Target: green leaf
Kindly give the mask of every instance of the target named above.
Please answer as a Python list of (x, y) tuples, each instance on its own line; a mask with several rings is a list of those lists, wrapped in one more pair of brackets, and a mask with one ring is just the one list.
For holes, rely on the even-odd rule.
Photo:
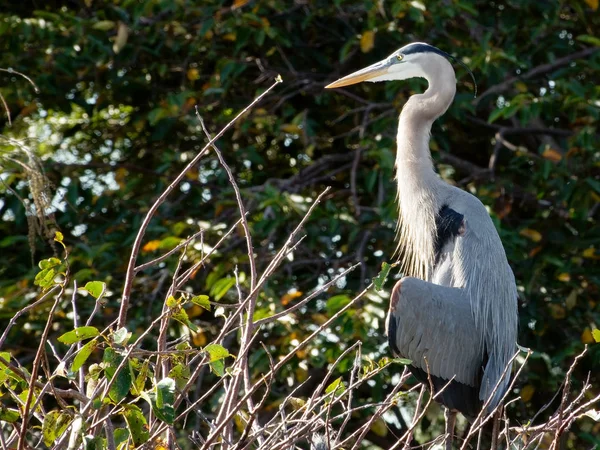
[(44, 444), (50, 448), (57, 438), (61, 436), (73, 419), (69, 414), (63, 411), (53, 410), (45, 415), (42, 425), (42, 433)]
[(223, 360), (218, 360), (216, 361), (211, 361), (209, 364), (211, 368), (211, 369), (216, 375), (220, 377), (224, 376), (225, 372), (225, 365)]
[[(0, 384), (5, 382), (10, 377), (12, 372), (7, 367), (5, 363), (1, 362), (0, 363)], [(0, 357), (8, 363), (9, 361), (10, 363), (10, 353), (8, 352), (0, 352)]]
[[(9, 352), (0, 352), (0, 357), (8, 363), (10, 362), (10, 360), (11, 356)], [(0, 368), (3, 368), (7, 366), (2, 362), (0, 360)]]
[(149, 360), (145, 359), (141, 367), (133, 385), (132, 386), (132, 394), (137, 396), (141, 395), (144, 389), (149, 372)]
[(220, 360), (226, 357), (231, 356), (227, 349), (222, 346), (218, 344), (210, 344), (204, 347), (204, 351), (209, 354), (210, 361), (215, 361)]
[(0, 421), (4, 421), (8, 423), (14, 423), (18, 421), (20, 417), (20, 413), (18, 410), (9, 408), (1, 404), (0, 405)]
[(179, 311), (175, 312), (172, 314), (172, 318), (176, 320), (185, 325), (193, 331), (196, 332), (199, 330), (197, 326), (189, 320), (189, 317), (184, 309), (180, 309)]
[(403, 365), (407, 365), (412, 364), (412, 360), (405, 358), (395, 358), (390, 360), (392, 361), (390, 362)]
[(127, 427), (130, 433), (134, 445), (139, 446), (147, 442), (149, 438), (148, 425), (145, 417), (139, 407), (135, 405), (126, 404), (122, 407), (124, 408), (123, 415), (127, 423)]
[(121, 345), (125, 345), (132, 335), (133, 334), (126, 329), (128, 328), (122, 327), (121, 328), (115, 331), (112, 335), (112, 339), (115, 344)]
[(169, 424), (173, 424), (175, 416), (175, 413), (173, 405), (175, 400), (176, 381), (170, 378), (165, 378), (158, 382), (156, 388), (156, 410), (155, 412), (158, 418)]
[(55, 234), (54, 241), (58, 242), (62, 244), (63, 242), (64, 237), (62, 233), (60, 231), (56, 231)]
[(505, 116), (504, 115), (504, 109), (502, 108), (498, 108), (493, 111), (490, 114), (488, 118), (488, 123), (492, 123), (501, 117)]
[(110, 389), (108, 394), (110, 399), (114, 402), (117, 403), (123, 399), (127, 394), (132, 384), (131, 366), (127, 362), (122, 369), (117, 373), (116, 372), (118, 366), (124, 358), (113, 349), (109, 347), (104, 350), (103, 361), (105, 364), (105, 373), (110, 382), (116, 374), (116, 378)]
[(172, 309), (175, 308), (180, 305), (181, 301), (181, 298), (177, 299), (173, 296), (172, 295), (168, 297), (166, 301), (167, 306)]
[(92, 282), (87, 282), (85, 286), (80, 289), (87, 291), (91, 295), (97, 300), (101, 299), (105, 295), (106, 291), (106, 283), (98, 281), (90, 281)]
[(79, 370), (86, 361), (91, 354), (96, 348), (98, 344), (98, 339), (93, 339), (82, 347), (76, 355), (73, 361), (71, 368), (71, 372), (75, 372)]
[(54, 279), (56, 275), (56, 270), (53, 268), (47, 268), (40, 271), (36, 276), (34, 280), (34, 284), (44, 289), (48, 288), (54, 284)]
[(87, 435), (83, 437), (84, 450), (102, 450), (106, 449), (106, 439), (101, 436)]
[(97, 328), (92, 326), (82, 326), (84, 327), (79, 327), (62, 335), (58, 337), (58, 341), (67, 345), (70, 345), (81, 341), (87, 339), (95, 337), (99, 335), (99, 332)]
[(175, 398), (175, 381), (170, 378), (165, 378), (158, 383), (152, 392), (145, 392), (141, 395), (150, 405), (157, 418), (168, 424), (173, 424), (175, 417), (175, 413), (173, 405)]
[(92, 27), (93, 29), (103, 31), (107, 31), (113, 29), (116, 25), (114, 21), (108, 20), (103, 20), (96, 22)]
[(597, 343), (600, 343), (600, 329), (595, 329), (593, 330), (592, 331), (592, 335), (594, 339)]
[(61, 261), (57, 258), (53, 257), (51, 258), (39, 261), (38, 265), (41, 270), (44, 270), (52, 268), (61, 265)]
[(192, 297), (191, 302), (209, 311), (211, 310), (211, 305), (209, 301), (209, 296), (205, 295), (200, 295)]
[(191, 371), (189, 366), (180, 363), (174, 366), (169, 373), (169, 377), (174, 379), (176, 383), (177, 388), (181, 390), (183, 389), (189, 380), (191, 375)]
[(596, 46), (600, 46), (600, 38), (590, 35), (580, 35), (576, 37), (576, 39), (582, 42), (590, 44)]
[(377, 277), (373, 278), (373, 282), (376, 290), (382, 290), (386, 280), (393, 265), (390, 264), (386, 262), (383, 262), (381, 267), (381, 271), (379, 273)]
[(129, 433), (128, 429), (124, 428), (118, 428), (114, 430), (114, 435), (115, 445), (118, 449), (120, 445), (125, 443), (129, 437)]
[(176, 247), (182, 242), (181, 238), (171, 236), (161, 240), (159, 246), (160, 249), (166, 250), (170, 250)]
[(342, 294), (331, 297), (327, 302), (326, 307), (327, 312), (330, 316), (334, 314), (350, 303), (352, 299), (348, 295)]
[(333, 393), (333, 397), (337, 397), (342, 396), (346, 389), (346, 387), (341, 377), (340, 377), (335, 380), (326, 388), (325, 393), (326, 394), (328, 394)]
[(225, 348), (220, 345), (216, 344), (210, 344), (203, 349), (209, 354), (210, 362), (210, 366), (213, 371), (217, 376), (222, 377), (225, 372), (225, 365), (223, 359), (228, 356), (230, 356), (229, 352)]
[(235, 285), (235, 279), (232, 277), (228, 277), (217, 280), (211, 288), (210, 293), (217, 302)]

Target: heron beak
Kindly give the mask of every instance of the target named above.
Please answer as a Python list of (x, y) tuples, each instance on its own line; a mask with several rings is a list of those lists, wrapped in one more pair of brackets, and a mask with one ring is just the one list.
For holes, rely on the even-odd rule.
[(386, 59), (344, 77), (324, 87), (327, 89), (337, 88), (346, 86), (369, 80), (373, 78), (387, 74), (391, 63), (389, 59)]

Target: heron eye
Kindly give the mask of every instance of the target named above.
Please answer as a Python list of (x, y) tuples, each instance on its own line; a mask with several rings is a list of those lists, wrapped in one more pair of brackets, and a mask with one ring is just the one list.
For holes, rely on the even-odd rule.
[(396, 54), (396, 57), (398, 61), (402, 61), (404, 57), (402, 54), (398, 54), (397, 56)]

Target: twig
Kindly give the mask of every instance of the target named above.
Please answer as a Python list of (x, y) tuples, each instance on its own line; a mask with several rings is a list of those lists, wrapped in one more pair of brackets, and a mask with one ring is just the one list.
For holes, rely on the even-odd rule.
[(557, 59), (554, 62), (545, 64), (535, 67), (521, 75), (512, 77), (496, 85), (489, 88), (480, 95), (477, 99), (473, 101), (473, 104), (477, 105), (482, 99), (492, 94), (504, 91), (515, 82), (521, 80), (526, 80), (558, 69), (568, 64), (574, 60), (584, 58), (593, 54), (600, 49), (596, 47), (590, 47)]
[(127, 269), (117, 324), (117, 329), (125, 326), (126, 319), (130, 296), (133, 283), (135, 263), (140, 249), (142, 240), (152, 218), (160, 206), (185, 176), (198, 162), (208, 151), (211, 145), (215, 142), (235, 123), (250, 109), (269, 93), (277, 84), (281, 82), (281, 78), (277, 78), (274, 83), (239, 113), (218, 133), (204, 147), (179, 174), (167, 188), (163, 192), (150, 208), (144, 219), (136, 236), (133, 246)]
[(60, 285), (60, 290), (49, 313), (49, 316), (42, 334), (38, 347), (31, 372), (27, 396), (23, 410), (21, 428), (19, 435), (19, 440), (17, 446), (17, 450), (24, 450), (26, 443), (26, 436), (30, 407), (34, 392), (34, 387), (38, 371), (40, 366), (45, 345), (52, 324), (53, 316), (64, 291), (64, 285)]

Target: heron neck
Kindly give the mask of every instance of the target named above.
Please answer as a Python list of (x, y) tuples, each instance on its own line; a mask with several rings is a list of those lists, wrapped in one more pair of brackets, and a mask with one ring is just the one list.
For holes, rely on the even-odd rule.
[(453, 100), (456, 90), (456, 81), (453, 68), (447, 61), (443, 61), (436, 67), (431, 69), (427, 78), (429, 84), (428, 88), (424, 93), (411, 96), (405, 105), (400, 115), (397, 140), (398, 144), (396, 159), (396, 165), (399, 180), (403, 179), (404, 171), (417, 172), (421, 175), (435, 175), (429, 147), (431, 128), (434, 121), (447, 111)]

